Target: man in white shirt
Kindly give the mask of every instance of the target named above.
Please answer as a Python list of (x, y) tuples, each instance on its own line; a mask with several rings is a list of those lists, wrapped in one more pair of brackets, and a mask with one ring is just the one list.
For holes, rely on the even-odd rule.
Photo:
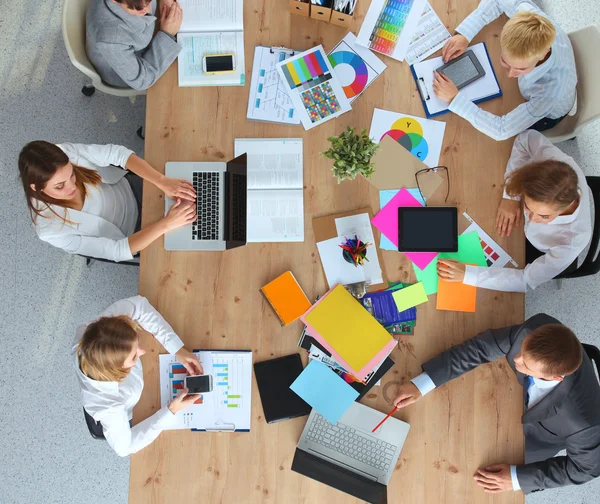
[(442, 55), (445, 61), (455, 58), (464, 52), (471, 41), (483, 27), (505, 13), (510, 19), (501, 33), (501, 64), (511, 78), (517, 78), (521, 94), (527, 101), (505, 115), (497, 116), (481, 109), (458, 91), (453, 82), (443, 75), (436, 73), (434, 83), (434, 92), (442, 99), (448, 102), (450, 110), (468, 121), (478, 130), (496, 140), (505, 140), (529, 128), (542, 131), (552, 128), (573, 109), (576, 98), (577, 74), (572, 46), (566, 33), (559, 27), (553, 24), (532, 0), (482, 0), (477, 9), (466, 18), (456, 29), (457, 34), (450, 39), (443, 48)]
[[(600, 475), (600, 387), (592, 364), (575, 335), (555, 319), (545, 314), (539, 314), (519, 325), (498, 329), (490, 329), (444, 352), (422, 365), (423, 373), (401, 387), (395, 402), (397, 408), (403, 408), (418, 401), (423, 395), (482, 364), (504, 357), (515, 373), (518, 381), (524, 387), (525, 411), (522, 420), (525, 437), (525, 464), (514, 466), (498, 464), (478, 469), (473, 478), (486, 492), (495, 493), (510, 490), (521, 490), (526, 493), (571, 484), (582, 484)], [(563, 448), (567, 452), (566, 456), (554, 457)]]

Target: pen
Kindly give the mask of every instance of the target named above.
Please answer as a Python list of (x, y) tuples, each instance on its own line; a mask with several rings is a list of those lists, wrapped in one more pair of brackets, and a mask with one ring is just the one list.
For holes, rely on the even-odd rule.
[(398, 407), (394, 407), (382, 421), (372, 430), (373, 433), (396, 411), (397, 411)]

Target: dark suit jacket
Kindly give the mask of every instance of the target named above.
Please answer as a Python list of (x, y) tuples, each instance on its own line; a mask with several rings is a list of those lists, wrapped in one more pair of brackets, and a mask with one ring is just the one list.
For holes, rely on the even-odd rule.
[[(539, 489), (550, 488), (571, 484), (582, 484), (600, 475), (600, 387), (591, 362), (584, 351), (582, 366), (573, 374), (568, 376), (545, 397), (522, 416), (526, 451), (525, 464), (517, 466), (517, 477), (522, 490), (526, 493)], [(523, 339), (535, 329), (543, 325), (559, 323), (556, 319), (544, 314), (539, 314), (519, 325), (498, 329), (490, 329), (465, 342), (450, 349), (424, 364), (423, 367), (437, 387), (484, 363), (505, 357), (515, 373), (520, 384), (524, 386), (525, 376), (514, 368), (514, 357), (520, 352)], [(567, 450), (567, 456), (552, 457), (563, 448)]]

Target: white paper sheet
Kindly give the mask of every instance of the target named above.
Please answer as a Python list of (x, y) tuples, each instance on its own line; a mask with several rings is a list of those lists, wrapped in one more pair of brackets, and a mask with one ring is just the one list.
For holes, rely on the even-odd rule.
[(216, 31), (243, 30), (243, 0), (178, 0), (183, 12), (183, 18), (180, 32), (203, 31)]
[(442, 122), (409, 115), (375, 108), (369, 134), (375, 143), (379, 143), (382, 137), (386, 134), (390, 135), (414, 155), (429, 167), (438, 167), (446, 124)]
[[(306, 130), (333, 119), (350, 110), (351, 106), (336, 75), (335, 75), (322, 46), (319, 45), (277, 64), (278, 71), (303, 125)], [(306, 62), (311, 56), (319, 52), (319, 64), (318, 68)], [(300, 65), (300, 60), (307, 69), (302, 75), (294, 69), (294, 65)], [(321, 64), (325, 67), (320, 69)]]
[(273, 49), (269, 47), (256, 46), (255, 51), (252, 72), (247, 113), (247, 119), (287, 124), (300, 124), (300, 120), (284, 83), (281, 79), (276, 64), (294, 55), (283, 49)]
[(438, 50), (442, 48), (445, 43), (451, 36), (447, 29), (435, 11), (427, 1), (422, 14), (408, 49), (405, 60), (411, 65), (424, 59)]
[(493, 240), (470, 216), (465, 211), (463, 215), (472, 224), (461, 234), (465, 234), (473, 231), (477, 232), (481, 243), (488, 267), (506, 267), (510, 262), (515, 268), (519, 268), (517, 262)]
[[(467, 49), (472, 50), (482, 66), (485, 72), (485, 76), (475, 81), (460, 90), (469, 100), (473, 101), (495, 95), (499, 93), (500, 89), (486, 51), (484, 43), (479, 43)], [(414, 65), (414, 70), (417, 78), (422, 78), (424, 82), (425, 91), (420, 91), (429, 95), (429, 100), (423, 95), (428, 111), (431, 115), (448, 110), (449, 103), (437, 97), (433, 90), (433, 83), (434, 77), (433, 72), (444, 64), (442, 56), (423, 61)]]
[(333, 67), (334, 71), (340, 82), (348, 99), (351, 103), (361, 95), (366, 89), (387, 67), (382, 61), (369, 50), (356, 44), (356, 37), (352, 32), (348, 32), (344, 38), (332, 49), (328, 55), (329, 61)]
[(263, 190), (254, 190), (248, 191), (247, 200), (247, 242), (300, 242), (304, 240), (304, 224), (303, 191), (299, 190), (283, 190), (279, 191)]
[[(202, 404), (195, 404), (175, 414), (176, 422), (172, 429), (227, 430), (249, 430), (251, 425), (252, 359), (252, 352), (236, 352), (202, 351), (194, 353), (199, 357), (205, 374), (213, 376), (213, 391), (202, 394)], [(181, 366), (174, 355), (166, 354), (160, 354), (159, 360), (161, 408), (167, 405), (178, 393), (179, 388), (183, 386), (186, 373), (181, 373)]]
[[(403, 62), (425, 6), (426, 0), (373, 0), (368, 10), (357, 38), (357, 43), (372, 50), (388, 55)], [(398, 12), (397, 25), (403, 25), (398, 34), (392, 34), (386, 31), (384, 39), (396, 38), (395, 44), (386, 42), (386, 47), (381, 46), (377, 42), (380, 31), (379, 25), (383, 22), (383, 15), (389, 16), (389, 11)], [(383, 9), (388, 9), (386, 14)], [(390, 22), (389, 17), (385, 20)]]

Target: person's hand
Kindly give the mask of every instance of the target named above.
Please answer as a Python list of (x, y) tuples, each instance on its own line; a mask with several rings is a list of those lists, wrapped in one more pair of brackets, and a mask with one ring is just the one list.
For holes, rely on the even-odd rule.
[(184, 366), (190, 375), (203, 375), (203, 368), (197, 356), (184, 348), (181, 348), (175, 355), (180, 364)]
[(396, 397), (394, 400), (394, 404), (396, 409), (400, 409), (410, 405), (416, 402), (423, 397), (421, 393), (414, 383), (410, 382), (400, 386)]
[(513, 490), (512, 481), (510, 471), (510, 466), (506, 464), (497, 464), (482, 468), (481, 468), (473, 475), (478, 485), (482, 486), (485, 491), (489, 493), (497, 493), (505, 491)]
[(169, 231), (193, 222), (197, 219), (196, 207), (195, 203), (187, 201), (185, 202), (178, 198), (175, 203), (172, 205), (167, 214), (163, 219), (166, 225), (168, 231)]
[(496, 218), (496, 228), (500, 236), (510, 236), (513, 227), (520, 226), (522, 210), (520, 201), (503, 198), (498, 207)]
[(446, 281), (451, 282), (462, 282), (464, 279), (466, 269), (466, 265), (457, 261), (448, 259), (438, 259), (437, 264), (437, 269), (438, 277)]
[(196, 192), (192, 184), (187, 180), (164, 177), (157, 183), (157, 187), (163, 191), (165, 195), (172, 199), (176, 199), (180, 198), (186, 200), (194, 202), (196, 201)]
[(162, 10), (165, 6), (167, 9), (167, 13), (175, 1), (176, 0), (161, 0), (160, 4), (161, 12), (162, 14)]
[(460, 34), (456, 34), (447, 41), (443, 47), (442, 52), (442, 57), (444, 62), (447, 63), (448, 61), (457, 57), (464, 53), (469, 44), (468, 40), (464, 36)]
[(178, 2), (172, 2), (169, 8), (167, 4), (163, 3), (161, 14), (159, 21), (160, 30), (163, 31), (172, 36), (176, 36), (181, 27), (183, 16), (182, 10)]
[(455, 98), (459, 91), (454, 83), (446, 76), (435, 71), (434, 73), (433, 89), (436, 95), (441, 99), (447, 102), (451, 102)]
[(191, 405), (200, 398), (200, 394), (188, 394), (189, 390), (185, 388), (181, 390), (178, 396), (173, 399), (169, 404), (168, 407), (171, 413), (175, 414)]

